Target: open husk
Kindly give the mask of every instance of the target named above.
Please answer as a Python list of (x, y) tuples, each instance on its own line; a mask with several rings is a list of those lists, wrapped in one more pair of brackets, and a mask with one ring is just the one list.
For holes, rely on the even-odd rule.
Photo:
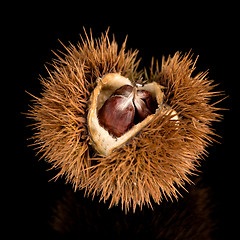
[[(110, 73), (98, 79), (97, 87), (93, 91), (90, 98), (90, 105), (88, 115), (88, 128), (91, 139), (95, 149), (101, 154), (108, 156), (114, 151), (114, 149), (120, 148), (124, 144), (125, 144), (133, 137), (143, 128), (154, 118), (155, 114), (150, 115), (145, 119), (141, 122), (136, 125), (121, 137), (115, 138), (109, 134), (107, 130), (100, 126), (98, 119), (97, 113), (104, 103), (110, 96), (115, 90), (124, 85), (132, 85), (131, 81), (117, 73)], [(144, 90), (148, 90), (151, 94), (154, 99), (156, 99), (158, 106), (156, 113), (163, 107), (163, 93), (160, 85), (155, 82), (151, 82), (143, 86), (139, 86), (138, 89)]]
[[(36, 97), (29, 115), (35, 122), (35, 133), (33, 137), (36, 145), (43, 158), (59, 171), (56, 177), (65, 176), (66, 182), (72, 184), (75, 190), (83, 189), (92, 196), (99, 195), (101, 200), (105, 201), (110, 199), (110, 206), (121, 204), (122, 208), (128, 211), (131, 206), (135, 210), (138, 204), (141, 208), (145, 203), (150, 207), (152, 201), (160, 204), (163, 198), (169, 199), (178, 198), (179, 190), (187, 182), (192, 182), (189, 177), (196, 169), (206, 151), (205, 147), (212, 141), (213, 131), (210, 123), (219, 119), (218, 109), (212, 102), (212, 97), (219, 94), (214, 89), (213, 81), (206, 78), (207, 73), (200, 73), (192, 76), (196, 63), (189, 54), (183, 55), (177, 52), (173, 57), (163, 58), (161, 68), (152, 64), (149, 74), (144, 76), (142, 71), (138, 70), (139, 61), (137, 57), (137, 51), (126, 50), (126, 40), (119, 50), (114, 37), (111, 42), (106, 31), (100, 39), (94, 40), (91, 34), (77, 46), (65, 47), (67, 54), (60, 55), (56, 53), (57, 58), (53, 63), (48, 78), (41, 78), (43, 91), (40, 97)], [(157, 95), (159, 107), (155, 114), (151, 115), (147, 119), (135, 126), (137, 131), (123, 135), (123, 139), (119, 145), (104, 149), (103, 143), (104, 134), (98, 139), (99, 129), (96, 122), (96, 110), (104, 101), (106, 91), (102, 100), (98, 99), (108, 74), (152, 89), (153, 85), (162, 87)]]

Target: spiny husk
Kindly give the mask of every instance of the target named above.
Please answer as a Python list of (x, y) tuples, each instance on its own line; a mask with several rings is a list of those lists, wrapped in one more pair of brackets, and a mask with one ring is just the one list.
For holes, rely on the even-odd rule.
[(212, 121), (217, 120), (219, 116), (216, 112), (217, 108), (210, 103), (211, 97), (219, 93), (213, 91), (214, 85), (206, 77), (206, 73), (201, 73), (193, 77), (191, 76), (195, 66), (189, 54), (182, 56), (179, 52), (166, 60), (163, 58), (161, 71), (153, 62), (149, 75), (144, 76), (149, 82), (155, 81), (164, 87), (165, 102), (178, 113), (178, 121), (171, 120), (171, 114), (161, 111), (156, 115), (153, 121), (125, 145), (107, 157), (98, 154), (91, 146), (87, 127), (88, 102), (91, 93), (96, 85), (96, 79), (110, 72), (117, 72), (133, 81), (141, 82), (142, 71), (136, 71), (139, 64), (137, 57), (137, 51), (126, 51), (126, 40), (118, 52), (118, 46), (114, 38), (110, 42), (107, 31), (100, 39), (94, 40), (91, 34), (76, 47), (72, 45), (65, 47), (67, 53), (60, 56), (56, 54), (57, 58), (53, 63), (53, 70), (49, 71), (49, 78), (45, 79), (41, 78), (44, 90), (41, 97), (35, 99), (30, 115), (36, 122), (36, 132), (34, 136), (35, 142), (46, 161), (52, 164), (52, 168), (58, 168), (59, 172), (56, 177), (65, 176), (67, 182), (72, 183), (75, 189), (85, 189), (88, 194), (100, 195), (100, 199), (105, 201), (111, 197), (110, 207), (121, 203), (127, 212), (132, 205), (134, 211), (137, 205), (141, 207), (145, 204), (151, 206), (151, 200), (160, 203), (164, 197), (171, 199), (178, 197), (178, 187), (184, 187), (184, 182), (191, 182), (188, 176), (194, 173), (199, 161), (206, 152), (205, 147), (212, 139), (213, 132), (210, 127)]

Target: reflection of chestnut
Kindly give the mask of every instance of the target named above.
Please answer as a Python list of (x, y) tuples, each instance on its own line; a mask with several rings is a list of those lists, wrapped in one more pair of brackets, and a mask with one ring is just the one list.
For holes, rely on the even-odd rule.
[(100, 125), (106, 129), (112, 136), (116, 137), (120, 137), (130, 129), (133, 125), (138, 123), (142, 121), (149, 115), (154, 113), (157, 107), (157, 105), (153, 100), (150, 92), (143, 90), (137, 90), (136, 88), (129, 85), (124, 85), (116, 90), (106, 101), (99, 111), (98, 113), (98, 117)]

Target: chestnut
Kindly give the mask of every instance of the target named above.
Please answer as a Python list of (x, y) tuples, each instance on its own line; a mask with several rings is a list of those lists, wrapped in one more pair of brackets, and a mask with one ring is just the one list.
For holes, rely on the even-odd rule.
[(155, 102), (152, 98), (151, 93), (145, 90), (137, 90), (137, 88), (130, 85), (124, 85), (114, 91), (112, 95), (108, 98), (98, 112), (98, 117), (100, 126), (104, 127), (113, 137), (120, 137), (130, 129), (136, 124), (142, 121), (149, 115), (154, 114), (157, 107), (156, 99)]

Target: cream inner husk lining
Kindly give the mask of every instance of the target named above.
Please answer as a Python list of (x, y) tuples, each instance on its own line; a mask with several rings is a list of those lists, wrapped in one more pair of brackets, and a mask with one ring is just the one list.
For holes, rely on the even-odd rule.
[[(156, 113), (160, 110), (163, 104), (163, 93), (161, 89), (162, 88), (158, 83), (154, 82), (149, 83), (143, 86), (138, 84), (137, 86), (139, 90), (146, 90), (151, 93), (153, 98), (157, 100), (158, 106), (154, 115), (153, 113), (147, 117), (141, 122), (135, 125), (128, 131), (119, 138), (112, 137), (104, 128), (100, 126), (97, 115), (98, 111), (103, 105), (107, 99), (111, 96), (114, 91), (124, 85), (132, 85), (131, 81), (117, 73), (109, 73), (98, 79), (98, 83), (96, 87), (92, 93), (90, 99), (90, 107), (88, 115), (88, 127), (93, 146), (101, 154), (107, 156), (111, 154), (114, 150), (120, 147), (133, 137), (144, 127), (151, 121)], [(178, 120), (178, 118), (175, 111), (170, 108), (169, 113), (171, 110), (171, 115), (174, 115), (172, 119)]]

